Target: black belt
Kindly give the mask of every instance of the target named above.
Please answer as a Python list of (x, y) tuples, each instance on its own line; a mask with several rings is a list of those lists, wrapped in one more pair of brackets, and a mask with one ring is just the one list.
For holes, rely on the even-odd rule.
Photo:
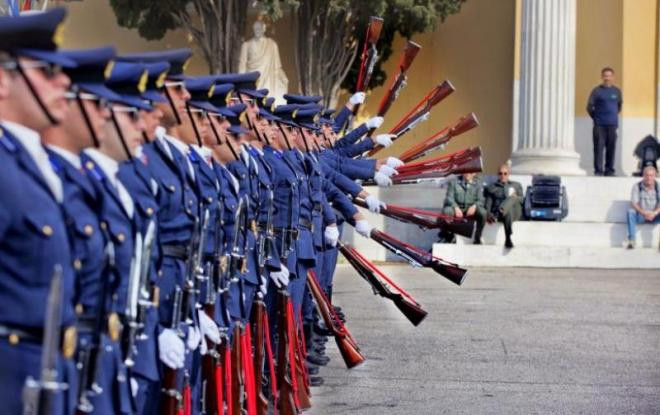
[(322, 205), (319, 201), (318, 203), (314, 203), (313, 210), (313, 211), (317, 212), (321, 212), (322, 210)]
[[(98, 327), (97, 326), (96, 316), (79, 316), (76, 323), (77, 328), (79, 333), (86, 334), (95, 333)], [(106, 318), (104, 318), (101, 327), (101, 331), (105, 331), (107, 325)]]
[(163, 245), (162, 247), (163, 255), (169, 257), (175, 258), (176, 259), (187, 260), (189, 256), (188, 250), (187, 246), (183, 245)]
[(299, 221), (299, 226), (303, 226), (302, 227), (311, 231), (313, 229), (313, 225), (312, 222), (306, 219), (300, 218)]
[(297, 240), (299, 236), (299, 230), (297, 229), (277, 228), (273, 228), (273, 233), (277, 236), (283, 236), (289, 234), (291, 235), (293, 240)]

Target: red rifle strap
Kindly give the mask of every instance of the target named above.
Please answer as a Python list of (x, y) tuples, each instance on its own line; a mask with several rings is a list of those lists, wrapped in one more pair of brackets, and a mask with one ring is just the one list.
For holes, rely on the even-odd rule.
[(256, 395), (254, 374), (251, 336), (250, 325), (246, 323), (245, 333), (241, 338), (242, 353), (241, 354), (243, 365), (246, 387), (247, 415), (256, 415)]
[(191, 389), (190, 385), (186, 385), (183, 389), (183, 395), (182, 393), (183, 401), (183, 414), (186, 415), (192, 415)]
[(296, 374), (296, 369), (295, 342), (295, 326), (293, 306), (291, 299), (287, 300), (287, 330), (289, 359), (290, 375), (294, 399), (294, 403), (298, 409), (301, 405), (298, 395), (298, 386)]
[(227, 414), (233, 414), (233, 401), (232, 397), (233, 393), (232, 386), (232, 373), (231, 354), (231, 350), (228, 346), (225, 350), (224, 369), (225, 367), (225, 380), (226, 390)]
[(223, 373), (223, 365), (216, 365), (214, 375), (215, 379), (216, 405), (217, 403), (216, 412), (218, 414), (224, 414), (224, 396)]

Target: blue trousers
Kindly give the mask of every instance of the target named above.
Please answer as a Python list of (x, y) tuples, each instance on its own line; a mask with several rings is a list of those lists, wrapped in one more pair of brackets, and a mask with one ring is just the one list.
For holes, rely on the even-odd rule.
[(656, 224), (660, 223), (660, 215), (656, 216), (653, 221), (648, 221), (639, 213), (635, 209), (630, 208), (627, 215), (628, 233), (628, 240), (635, 240), (636, 232), (636, 224), (649, 223)]

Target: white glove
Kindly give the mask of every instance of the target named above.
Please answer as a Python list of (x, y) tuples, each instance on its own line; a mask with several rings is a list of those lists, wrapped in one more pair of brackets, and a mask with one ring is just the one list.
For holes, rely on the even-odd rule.
[(379, 170), (379, 173), (381, 173), (389, 177), (393, 176), (398, 174), (397, 170), (387, 165), (382, 165)]
[(355, 228), (356, 232), (365, 237), (365, 238), (369, 238), (372, 230), (372, 227), (367, 220), (362, 219), (357, 221), (356, 220)]
[(393, 157), (388, 157), (386, 160), (386, 165), (395, 169), (404, 165), (405, 163), (397, 158)]
[(324, 238), (326, 243), (334, 247), (337, 245), (338, 240), (339, 236), (339, 232), (337, 226), (335, 225), (329, 225), (331, 226), (327, 226), (324, 232)]
[(198, 328), (194, 326), (190, 326), (188, 330), (188, 334), (186, 342), (187, 347), (190, 351), (194, 351), (199, 345), (201, 340), (201, 335)]
[[(217, 344), (220, 342), (220, 333), (218, 327), (214, 321), (204, 312), (200, 311), (198, 314), (199, 318), (200, 329), (201, 333), (214, 343)], [(203, 340), (202, 343), (206, 343)]]
[(355, 92), (349, 99), (349, 103), (353, 105), (356, 105), (364, 103), (366, 96), (365, 92)]
[(265, 297), (267, 293), (267, 280), (265, 276), (262, 276), (262, 281), (260, 285), (259, 291), (257, 294), (258, 298), (263, 300)]
[(270, 277), (278, 288), (286, 287), (289, 283), (289, 271), (285, 265), (281, 263), (281, 270), (277, 272), (271, 272)]
[(378, 213), (380, 212), (381, 207), (386, 207), (386, 205), (378, 199), (372, 195), (370, 195), (365, 198), (365, 203), (367, 204), (368, 208), (371, 212)]
[(365, 122), (367, 128), (372, 129), (376, 129), (380, 127), (383, 123), (385, 118), (378, 116), (370, 118), (366, 123)]
[(375, 142), (379, 145), (386, 148), (393, 144), (392, 138), (397, 136), (394, 134), (380, 134), (375, 137)]
[(130, 383), (131, 393), (134, 398), (138, 396), (137, 395), (139, 388), (139, 384), (137, 380), (135, 378), (131, 377), (130, 379)]
[(164, 329), (158, 337), (159, 357), (164, 364), (173, 369), (179, 369), (184, 366), (185, 354), (185, 346), (183, 342), (175, 332), (173, 329)]
[(423, 122), (427, 121), (430, 115), (430, 114), (431, 113), (427, 112), (421, 117), (420, 118), (418, 122)]
[(388, 187), (392, 185), (392, 180), (386, 175), (382, 173), (378, 172), (377, 171), (374, 175), (374, 179), (378, 186), (383, 187)]

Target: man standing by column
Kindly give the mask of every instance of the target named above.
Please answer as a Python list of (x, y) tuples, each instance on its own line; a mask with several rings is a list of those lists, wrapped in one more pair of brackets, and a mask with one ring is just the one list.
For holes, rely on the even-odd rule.
[[(620, 89), (613, 85), (614, 79), (614, 70), (609, 67), (604, 67), (601, 72), (602, 84), (594, 88), (590, 95), (587, 106), (587, 111), (594, 122), (593, 134), (594, 154), (594, 174), (597, 176), (615, 176), (614, 163), (614, 159), (616, 146), (618, 122), (618, 115), (621, 110), (622, 104), (622, 95)], [(605, 151), (605, 167), (603, 170), (603, 151)]]

